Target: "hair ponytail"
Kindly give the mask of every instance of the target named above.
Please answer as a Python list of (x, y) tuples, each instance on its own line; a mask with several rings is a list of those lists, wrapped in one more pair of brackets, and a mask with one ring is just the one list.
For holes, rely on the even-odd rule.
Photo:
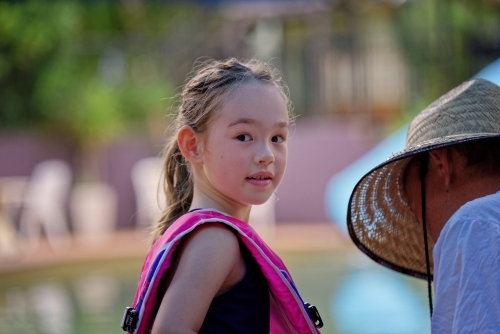
[(163, 192), (164, 190), (167, 205), (160, 219), (154, 227), (152, 234), (152, 244), (156, 241), (173, 222), (188, 211), (192, 201), (193, 195), (193, 182), (191, 176), (190, 167), (181, 152), (178, 145), (176, 137), (172, 137), (165, 149), (165, 160), (162, 173), (163, 179)]

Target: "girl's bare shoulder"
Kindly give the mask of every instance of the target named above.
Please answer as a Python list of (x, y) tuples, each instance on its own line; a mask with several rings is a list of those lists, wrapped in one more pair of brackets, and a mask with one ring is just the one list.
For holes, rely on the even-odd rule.
[(194, 257), (197, 259), (203, 259), (206, 261), (211, 259), (218, 260), (219, 264), (224, 259), (230, 263), (239, 260), (239, 244), (238, 239), (234, 232), (220, 223), (206, 223), (199, 226), (186, 237), (182, 245), (182, 257)]

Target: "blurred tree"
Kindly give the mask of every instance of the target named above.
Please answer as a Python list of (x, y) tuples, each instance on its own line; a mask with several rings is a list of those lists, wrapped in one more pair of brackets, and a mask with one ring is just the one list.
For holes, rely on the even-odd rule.
[[(0, 129), (30, 128), (53, 133), (83, 147), (97, 146), (127, 132), (143, 130), (148, 119), (164, 114), (173, 93), (172, 87), (178, 87), (199, 56), (222, 58), (230, 56), (251, 57), (253, 51), (246, 48), (246, 36), (258, 20), (258, 16), (233, 17), (223, 6), (202, 6), (196, 2), (120, 1), (60, 1), (50, 2), (28, 0), (0, 2)], [(471, 76), (500, 55), (500, 7), (497, 1), (410, 0), (406, 1), (341, 0), (324, 2), (331, 7), (330, 31), (327, 24), (323, 27), (330, 35), (316, 43), (327, 49), (349, 49), (351, 59), (363, 58), (370, 31), (374, 30), (373, 18), (390, 21), (399, 38), (401, 48), (405, 53), (411, 75), (410, 92), (402, 118), (408, 118), (438, 96)], [(314, 96), (309, 92), (316, 86), (305, 84), (311, 76), (310, 69), (322, 67), (308, 58), (313, 45), (304, 16), (297, 14), (288, 17), (282, 13), (284, 44), (282, 65), (296, 104), (296, 113), (306, 113)], [(353, 90), (364, 95), (363, 61), (353, 62)]]
[[(159, 28), (160, 17), (156, 16), (156, 20), (151, 20), (152, 16), (142, 15), (140, 10), (132, 10), (115, 2), (89, 3), (70, 1), (45, 2), (41, 1), (25, 1), (17, 3), (0, 2), (0, 129), (10, 129), (27, 128), (45, 131), (77, 145), (88, 162), (95, 161), (96, 151), (106, 143), (124, 133), (145, 130), (148, 118), (165, 114), (169, 103), (164, 100), (172, 97), (173, 86), (159, 68), (160, 58), (153, 48), (144, 48), (144, 43), (137, 43), (137, 39), (143, 34), (154, 34)], [(90, 162), (84, 177), (96, 179), (98, 167)]]
[(468, 79), (484, 67), (500, 56), (500, 7), (497, 1), (482, 0), (472, 1), (437, 0), (421, 0), (419, 1), (408, 1), (396, 10), (396, 27), (400, 41), (409, 62), (412, 75), (412, 87), (409, 101), (410, 111), (407, 116), (411, 117), (430, 101), (434, 100), (439, 96)]

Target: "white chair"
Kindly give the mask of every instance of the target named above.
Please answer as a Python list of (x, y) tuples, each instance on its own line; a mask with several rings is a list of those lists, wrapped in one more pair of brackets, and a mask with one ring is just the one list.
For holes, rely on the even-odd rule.
[(24, 201), (25, 194), (28, 182), (28, 177), (19, 177), (0, 177), (0, 262), (4, 258), (11, 260), (15, 258), (19, 255), (18, 242), (18, 237), (16, 228), (13, 217), (15, 216), (12, 211), (20, 210)]
[(70, 242), (69, 235), (69, 229), (66, 217), (66, 202), (71, 188), (72, 178), (72, 174), (70, 166), (66, 162), (59, 160), (46, 160), (36, 165), (29, 181), (24, 205), (20, 218), (20, 228), (21, 236), (26, 238), (28, 245), (32, 248), (38, 245), (43, 228), (49, 243), (54, 250), (61, 250), (67, 248)]
[(92, 248), (100, 246), (105, 246), (110, 239), (116, 227), (118, 208), (118, 199), (116, 191), (113, 186), (104, 182), (96, 181), (91, 182), (82, 182), (77, 184), (73, 187), (69, 204), (70, 212), (70, 216), (76, 243)]
[(131, 171), (131, 176), (136, 200), (137, 212), (137, 228), (143, 228), (149, 226), (160, 218), (162, 211), (165, 206), (165, 198), (162, 186), (159, 187), (162, 170), (162, 159), (155, 157), (148, 157), (140, 160), (135, 163)]
[(11, 220), (0, 210), (0, 263), (3, 257), (9, 258), (17, 256), (17, 237), (15, 227)]

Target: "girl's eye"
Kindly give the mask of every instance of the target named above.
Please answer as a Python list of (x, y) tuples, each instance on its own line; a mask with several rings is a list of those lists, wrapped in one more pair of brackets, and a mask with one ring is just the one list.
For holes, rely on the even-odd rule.
[(283, 136), (279, 135), (277, 136), (273, 136), (272, 138), (272, 142), (278, 143), (282, 143), (286, 140), (285, 139)]
[(237, 140), (244, 142), (251, 141), (252, 137), (251, 139), (250, 135), (246, 134), (241, 134), (236, 137)]

